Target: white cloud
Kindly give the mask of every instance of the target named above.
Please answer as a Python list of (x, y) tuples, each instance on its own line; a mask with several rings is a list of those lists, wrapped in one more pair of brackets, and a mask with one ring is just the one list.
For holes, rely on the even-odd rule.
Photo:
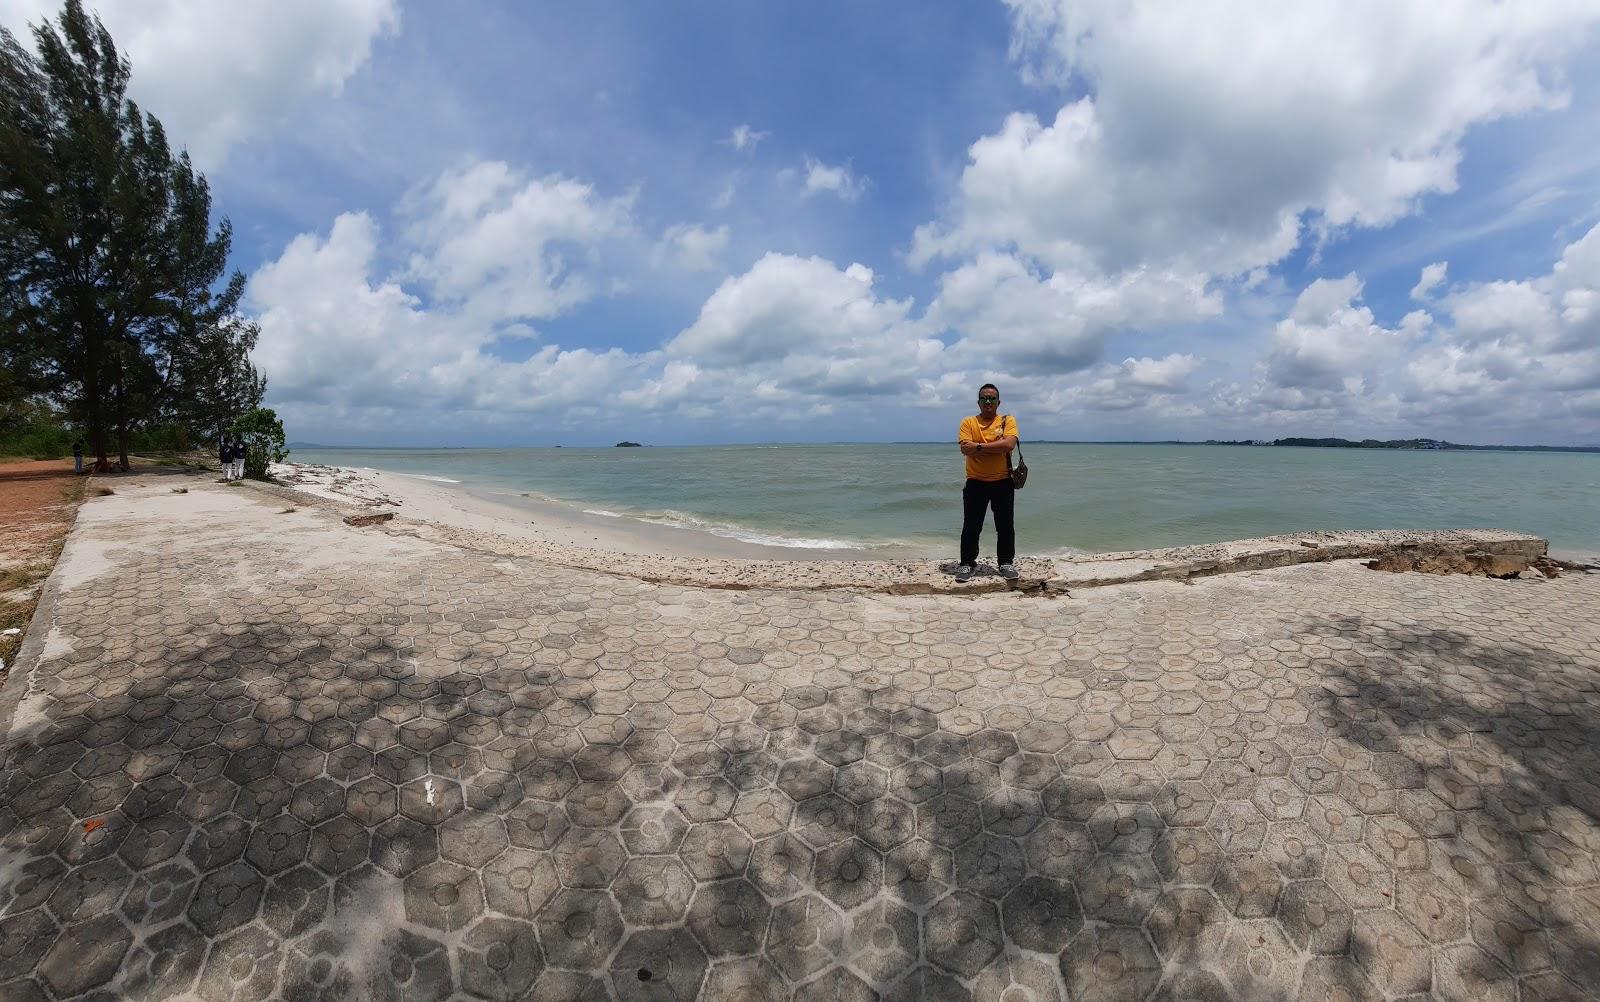
[(1358, 396), (1374, 372), (1394, 363), (1407, 341), (1429, 322), (1426, 312), (1409, 314), (1399, 330), (1389, 330), (1376, 323), (1372, 311), (1360, 302), (1362, 284), (1354, 274), (1338, 279), (1317, 279), (1302, 291), (1289, 315), (1273, 331), (1273, 348), (1265, 363), (1267, 381), (1278, 387), (1303, 391), (1332, 391)]
[(1159, 359), (1146, 357), (1125, 359), (1120, 366), (1128, 385), (1161, 392), (1179, 392), (1186, 388), (1186, 380), (1201, 366), (1201, 361), (1191, 354), (1170, 354)]
[(874, 272), (859, 263), (841, 269), (827, 260), (769, 253), (742, 275), (726, 279), (702, 306), (696, 321), (664, 346), (668, 358), (692, 363), (702, 371), (785, 394), (834, 396), (909, 390), (944, 349), (911, 318), (912, 301), (879, 298), (873, 288)]
[[(399, 30), (400, 18), (396, 0), (157, 0), (118, 0), (89, 7), (105, 22), (121, 52), (132, 60), (131, 95), (141, 106), (161, 119), (174, 146), (187, 147), (201, 169), (218, 167), (232, 146), (274, 133), (288, 121), (297, 105), (307, 98), (336, 95), (369, 59), (374, 41)], [(58, 15), (62, 5), (52, 0), (15, 0), (0, 19), (0, 23), (27, 40), (26, 24)]]
[(1190, 354), (1171, 354), (1158, 358), (1128, 358), (1116, 365), (1101, 365), (1086, 373), (1081, 381), (1055, 387), (1024, 384), (1031, 392), (1029, 402), (1034, 410), (1069, 415), (1117, 416), (1136, 414), (1146, 419), (1173, 420), (1197, 412), (1195, 405), (1183, 399), (1189, 377), (1202, 366), (1203, 362)]
[(734, 150), (742, 152), (753, 152), (759, 143), (770, 136), (770, 132), (756, 130), (747, 124), (740, 124), (734, 128), (726, 141)]
[(1436, 262), (1426, 266), (1422, 269), (1418, 283), (1409, 291), (1410, 298), (1417, 301), (1425, 301), (1429, 299), (1435, 289), (1445, 280), (1447, 271), (1447, 262)]
[(621, 351), (566, 350), (546, 345), (524, 361), (507, 361), (489, 353), (495, 336), (459, 311), (427, 307), (396, 280), (376, 277), (379, 228), (366, 214), (341, 214), (326, 237), (306, 233), (294, 239), (277, 259), (259, 268), (250, 281), (247, 305), (261, 323), (261, 336), (254, 360), (270, 378), (273, 401), (295, 407), (312, 406), (353, 418), (366, 412), (401, 413), (414, 422), (445, 412), (524, 413), (589, 402), (624, 380), (641, 362)]
[(1496, 281), (1469, 285), (1444, 298), (1441, 305), (1453, 321), (1447, 333), (1414, 357), (1406, 367), (1411, 381), (1408, 396), (1423, 403), (1442, 395), (1452, 408), (1490, 412), (1514, 397), (1521, 412), (1547, 412), (1570, 405), (1600, 387), (1600, 227), (1599, 223), (1567, 247), (1548, 274), (1528, 281)]
[(804, 171), (803, 191), (807, 196), (829, 191), (848, 203), (855, 201), (865, 192), (866, 180), (855, 175), (848, 165), (827, 165), (815, 159), (807, 158)]
[(1421, 197), (1454, 190), (1463, 134), (1477, 123), (1559, 105), (1566, 99), (1556, 75), (1561, 56), (1580, 47), (1600, 14), (1593, 3), (1500, 4), (1482, 0), (1443, 7), (1370, 2), (1130, 4), (1117, 0), (1009, 0), (1016, 18), (1016, 50), (1037, 79), (1083, 81), (1093, 93), (1063, 106), (1050, 123), (1014, 113), (998, 132), (975, 142), (948, 219), (918, 229), (912, 260), (989, 248), (1012, 248), (1058, 267), (1115, 271), (1136, 267), (1169, 267), (1228, 278), (1275, 263), (1299, 245), (1304, 227), (1382, 226), (1414, 211)]
[(700, 225), (684, 223), (669, 227), (658, 241), (651, 255), (652, 267), (673, 268), (694, 272), (714, 271), (720, 266), (720, 260), (729, 243), (730, 231), (726, 224), (710, 229)]
[(985, 253), (941, 276), (939, 294), (928, 316), (935, 326), (954, 329), (964, 335), (957, 352), (978, 357), (1011, 373), (1061, 373), (1087, 368), (1101, 357), (1106, 339), (1120, 331), (1153, 328), (1216, 315), (1222, 309), (1219, 297), (1207, 291), (1202, 277), (1161, 272), (1132, 271), (1115, 277), (1093, 276), (1062, 270), (1044, 278), (1016, 255)]
[(405, 273), (438, 299), (486, 325), (556, 316), (597, 295), (602, 284), (601, 250), (633, 236), (632, 197), (600, 197), (590, 185), (559, 176), (532, 178), (500, 161), (473, 163), (447, 171), (409, 197), (402, 208), (409, 221), (405, 234), (415, 249)]

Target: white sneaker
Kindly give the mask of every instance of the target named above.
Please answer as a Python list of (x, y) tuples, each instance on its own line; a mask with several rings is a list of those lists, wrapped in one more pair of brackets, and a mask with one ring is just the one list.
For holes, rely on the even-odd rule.
[(1001, 576), (1006, 579), (1011, 580), (1015, 580), (1019, 578), (1019, 573), (1015, 567), (1011, 563), (1000, 564), (998, 569)]
[(975, 573), (976, 567), (970, 564), (961, 564), (956, 568), (955, 575), (956, 582), (965, 582), (971, 579)]

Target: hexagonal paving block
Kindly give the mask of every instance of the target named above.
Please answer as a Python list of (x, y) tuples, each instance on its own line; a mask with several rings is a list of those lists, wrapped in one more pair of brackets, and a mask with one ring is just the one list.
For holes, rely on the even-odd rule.
[(633, 933), (623, 944), (611, 964), (612, 981), (621, 999), (668, 999), (688, 1002), (698, 997), (707, 965), (705, 954), (686, 929), (679, 928), (668, 930), (645, 930)]
[(1074, 879), (1086, 917), (1117, 925), (1139, 925), (1160, 895), (1162, 881), (1159, 873), (1146, 855), (1102, 854), (1091, 859)]
[(1227, 931), (1221, 947), (1220, 967), (1235, 987), (1237, 996), (1244, 999), (1293, 997), (1302, 961), (1299, 953), (1289, 941), (1276, 921), (1267, 918), (1234, 923)]
[(86, 992), (107, 983), (116, 973), (133, 941), (132, 932), (113, 915), (104, 915), (64, 928), (39, 961), (38, 975), (58, 996), (65, 997)]
[(507, 1002), (525, 997), (545, 967), (534, 927), (530, 923), (504, 918), (486, 918), (475, 924), (462, 940), (458, 960), (461, 986), (476, 997)]
[(201, 931), (213, 937), (249, 922), (255, 915), (265, 888), (265, 880), (255, 869), (239, 861), (207, 873), (201, 881), (188, 908), (188, 916)]
[(405, 876), (436, 859), (438, 855), (438, 843), (436, 831), (433, 827), (421, 824), (407, 817), (394, 817), (377, 826), (371, 833), (370, 858), (375, 865), (396, 876)]
[(681, 862), (674, 858), (655, 856), (632, 858), (624, 865), (611, 885), (613, 895), (624, 919), (631, 925), (662, 925), (680, 920), (694, 891), (694, 880)]
[(688, 913), (687, 923), (707, 952), (713, 957), (753, 955), (760, 950), (770, 915), (771, 908), (754, 884), (742, 877), (725, 880), (703, 882), (694, 890)]
[(1003, 942), (998, 910), (993, 902), (964, 891), (957, 891), (936, 903), (926, 914), (923, 921), (923, 942), (928, 960), (954, 974), (969, 978), (975, 975), (1000, 952)]
[(120, 975), (119, 987), (128, 998), (169, 998), (187, 992), (194, 985), (205, 958), (208, 943), (201, 933), (184, 923), (175, 923), (166, 926), (146, 939), (129, 954)]
[(1074, 999), (1113, 1001), (1147, 996), (1160, 980), (1160, 962), (1138, 929), (1103, 926), (1085, 928), (1059, 956), (1061, 973)]
[(1227, 913), (1210, 891), (1202, 888), (1170, 888), (1158, 899), (1144, 922), (1159, 955), (1171, 963), (1198, 966), (1214, 963), (1220, 951), (1228, 921)]
[(806, 894), (778, 905), (771, 911), (766, 938), (766, 954), (791, 981), (798, 981), (806, 979), (836, 962), (843, 953), (844, 925), (832, 906), (815, 894)]
[(782, 1002), (790, 996), (781, 975), (771, 964), (762, 959), (746, 958), (714, 963), (707, 974), (703, 996), (708, 999), (740, 999), (749, 1002)]
[(1433, 873), (1410, 871), (1400, 873), (1397, 878), (1396, 909), (1433, 944), (1444, 944), (1454, 942), (1462, 938), (1467, 930), (1468, 905), (1463, 895)]
[(406, 917), (411, 922), (443, 932), (449, 932), (465, 928), (483, 912), (484, 894), (477, 875), (473, 870), (444, 861), (435, 861), (405, 877), (404, 898)]
[(812, 874), (815, 889), (847, 911), (877, 895), (882, 886), (883, 870), (882, 854), (861, 840), (852, 838), (817, 852)]
[(627, 857), (619, 840), (610, 831), (590, 828), (571, 828), (563, 835), (553, 851), (555, 866), (564, 886), (600, 889), (610, 885)]
[(456, 815), (438, 827), (440, 855), (445, 859), (470, 867), (481, 868), (510, 845), (504, 822), (499, 816), (468, 809)]
[(1432, 982), (1431, 952), (1427, 943), (1410, 924), (1393, 911), (1374, 911), (1360, 916), (1353, 926), (1350, 943), (1350, 953), (1376, 986), (1397, 995), (1429, 992)]
[(846, 945), (850, 965), (875, 982), (886, 983), (900, 979), (915, 965), (919, 950), (919, 922), (914, 912), (893, 900), (879, 898), (852, 915)]
[(1316, 954), (1331, 955), (1344, 953), (1352, 925), (1352, 913), (1348, 904), (1323, 880), (1294, 881), (1285, 886), (1280, 896), (1278, 914), (1288, 936), (1299, 948)]
[(754, 842), (732, 821), (698, 823), (689, 828), (678, 854), (698, 880), (713, 880), (742, 874), (750, 861)]
[(542, 800), (528, 799), (519, 803), (505, 815), (505, 824), (510, 844), (527, 849), (549, 849), (554, 847), (572, 824), (559, 805)]
[(202, 999), (235, 1002), (271, 996), (283, 963), (281, 943), (271, 932), (259, 925), (248, 925), (215, 942), (202, 969), (197, 988)]
[(1081, 928), (1083, 920), (1082, 910), (1076, 891), (1069, 883), (1035, 876), (1021, 882), (1004, 897), (1001, 906), (1004, 928), (1011, 941), (1025, 949), (1058, 954)]
[(280, 873), (270, 882), (261, 906), (262, 922), (279, 937), (286, 940), (301, 935), (321, 922), (327, 909), (331, 891), (330, 878), (313, 867), (301, 865)]

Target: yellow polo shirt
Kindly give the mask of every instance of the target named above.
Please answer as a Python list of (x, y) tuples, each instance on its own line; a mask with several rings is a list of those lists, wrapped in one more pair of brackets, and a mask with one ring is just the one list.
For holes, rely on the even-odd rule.
[[(963, 419), (958, 429), (958, 443), (973, 442), (994, 442), (1005, 437), (1018, 435), (1016, 420), (1010, 415), (998, 416), (986, 425), (978, 416), (969, 416)], [(983, 481), (997, 481), (1007, 479), (1006, 454), (1000, 450), (986, 451), (965, 456), (966, 475), (968, 479), (975, 479)]]

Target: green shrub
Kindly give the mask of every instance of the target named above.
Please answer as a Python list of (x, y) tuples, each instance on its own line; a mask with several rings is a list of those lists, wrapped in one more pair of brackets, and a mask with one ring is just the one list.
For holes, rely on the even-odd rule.
[(273, 410), (269, 408), (256, 408), (234, 421), (229, 433), (244, 443), (246, 451), (245, 475), (254, 479), (267, 479), (269, 463), (284, 461), (290, 453), (285, 447), (285, 436), (282, 424)]

